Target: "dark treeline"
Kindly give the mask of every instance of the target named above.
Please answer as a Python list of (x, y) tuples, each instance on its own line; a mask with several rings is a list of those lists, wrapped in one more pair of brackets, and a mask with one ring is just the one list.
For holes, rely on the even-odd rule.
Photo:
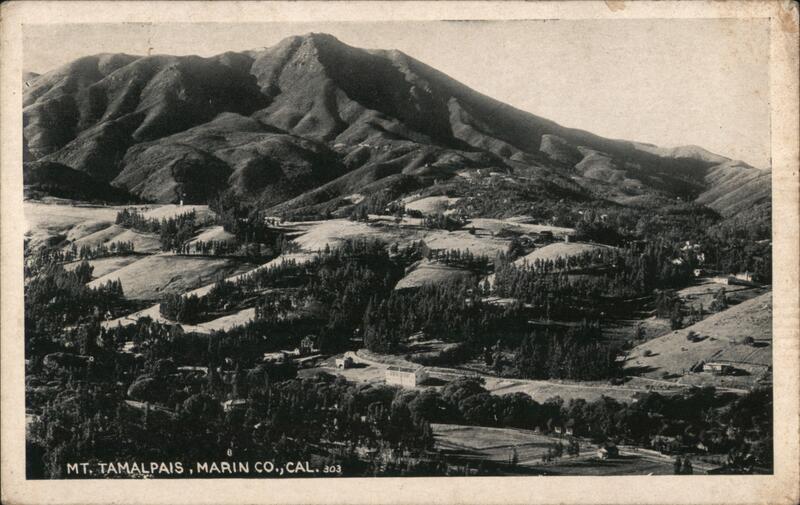
[(465, 342), (475, 353), (501, 338), (510, 341), (521, 338), (526, 330), (526, 320), (522, 311), (518, 306), (503, 308), (480, 302), (473, 283), (463, 281), (423, 286), (410, 292), (406, 290), (394, 291), (385, 299), (373, 298), (365, 310), (363, 318), (364, 345), (373, 352), (396, 352), (410, 335), (420, 331), (446, 341)]
[(440, 262), (444, 264), (478, 273), (488, 273), (492, 261), (485, 255), (474, 255), (470, 250), (466, 249), (462, 250), (458, 249), (427, 249), (422, 252), (423, 256), (428, 259)]
[(514, 376), (531, 379), (555, 379), (592, 380), (607, 379), (620, 374), (620, 369), (615, 360), (618, 353), (616, 349), (603, 342), (598, 324), (589, 324), (585, 322), (577, 327), (572, 327), (564, 332), (557, 332), (551, 329), (535, 331), (523, 341), (514, 354), (512, 372)]
[(90, 288), (85, 285), (91, 278), (93, 269), (85, 260), (72, 271), (67, 271), (61, 264), (53, 264), (46, 266), (31, 276), (25, 286), (25, 331), (26, 355), (33, 355), (57, 349), (67, 327), (89, 323), (96, 320), (107, 312), (116, 313), (127, 306), (120, 281), (110, 281), (96, 288)]
[(37, 269), (49, 264), (56, 263), (67, 263), (78, 260), (87, 260), (114, 256), (119, 255), (125, 255), (134, 253), (134, 244), (131, 240), (124, 242), (112, 242), (108, 244), (100, 244), (93, 246), (83, 244), (79, 248), (77, 244), (73, 243), (68, 247), (62, 248), (46, 247), (37, 249), (36, 251), (29, 250), (27, 244), (25, 256), (26, 267)]
[(273, 244), (281, 233), (277, 231), (267, 222), (267, 218), (259, 209), (244, 204), (241, 200), (229, 193), (225, 193), (209, 202), (209, 208), (216, 213), (218, 223), (222, 225), (225, 231), (232, 233), (239, 242), (246, 243), (258, 243)]
[[(549, 299), (552, 307), (554, 298), (561, 298), (562, 291), (565, 298), (577, 296), (587, 300), (602, 296), (614, 298), (644, 296), (650, 294), (653, 290), (684, 286), (692, 277), (692, 269), (696, 262), (688, 257), (677, 264), (673, 261), (677, 254), (669, 244), (660, 242), (647, 244), (640, 250), (632, 246), (625, 248), (603, 248), (566, 258), (561, 257), (554, 260), (537, 260), (531, 263), (517, 265), (504, 261), (503, 255), (498, 258), (493, 289), (498, 295), (513, 297), (541, 307)], [(577, 280), (570, 280), (566, 271), (590, 270), (592, 276), (578, 276)]]
[[(48, 406), (32, 426), (28, 444), (28, 478), (64, 478), (67, 461), (222, 461), (234, 456), (237, 461), (274, 461), (280, 465), (292, 461), (308, 461), (315, 467), (338, 465), (342, 472), (320, 473), (314, 476), (423, 475), (444, 474), (445, 469), (425, 455), (434, 442), (428, 422), (414, 419), (405, 403), (394, 401), (401, 394), (391, 388), (358, 386), (325, 376), (301, 380), (271, 381), (268, 375), (254, 370), (247, 373), (251, 379), (243, 408), (225, 411), (221, 403), (221, 388), (211, 380), (186, 382), (184, 398), (173, 411), (153, 407), (135, 408), (124, 404), (125, 391), (108, 383), (66, 385), (62, 395)], [(192, 477), (185, 467), (184, 472), (160, 477)], [(315, 422), (297, 422), (311, 418)]]
[(579, 398), (565, 403), (560, 397), (553, 397), (540, 404), (524, 393), (493, 395), (484, 389), (482, 379), (462, 378), (449, 383), (440, 391), (429, 389), (404, 393), (413, 417), (435, 423), (451, 423), (541, 430), (552, 433), (557, 428), (570, 427), (575, 436), (590, 438), (596, 442), (610, 441), (648, 447), (665, 452), (709, 452), (726, 454), (733, 472), (757, 465), (768, 469), (772, 467), (772, 389), (757, 389), (743, 396), (717, 393), (713, 387), (688, 389), (683, 393), (667, 396), (654, 392), (644, 393), (634, 402), (622, 402), (606, 397), (590, 402)]
[(461, 215), (453, 215), (441, 213), (430, 215), (426, 215), (423, 219), (423, 226), (432, 229), (440, 229), (450, 231), (458, 229), (462, 227), (466, 224), (466, 219)]
[[(364, 310), (371, 296), (385, 297), (403, 275), (403, 262), (407, 256), (406, 250), (390, 258), (387, 246), (382, 242), (370, 240), (345, 241), (341, 246), (334, 249), (329, 248), (313, 257), (307, 263), (299, 264), (290, 260), (246, 275), (233, 282), (225, 281), (216, 284), (208, 294), (202, 297), (186, 296), (169, 296), (162, 301), (160, 311), (165, 317), (182, 322), (199, 322), (219, 313), (241, 306), (243, 302), (255, 300), (257, 319), (282, 318), (295, 309), (321, 307), (327, 327), (345, 336), (353, 333), (360, 324)], [(265, 293), (265, 290), (295, 288), (291, 295), (280, 296), (276, 302), (275, 293)]]
[(271, 243), (248, 242), (241, 242), (237, 240), (214, 240), (210, 241), (196, 240), (186, 245), (182, 250), (182, 254), (196, 254), (227, 257), (239, 257), (263, 259), (266, 258), (272, 258), (281, 254), (296, 252), (300, 249), (295, 243), (287, 239), (281, 234), (276, 234), (269, 238), (273, 239)]
[(202, 221), (198, 219), (197, 214), (194, 210), (168, 218), (157, 219), (144, 217), (144, 214), (134, 209), (124, 209), (118, 213), (115, 221), (117, 225), (147, 233), (158, 233), (162, 250), (180, 253), (186, 250), (188, 242), (199, 228), (213, 224), (213, 219), (207, 218)]

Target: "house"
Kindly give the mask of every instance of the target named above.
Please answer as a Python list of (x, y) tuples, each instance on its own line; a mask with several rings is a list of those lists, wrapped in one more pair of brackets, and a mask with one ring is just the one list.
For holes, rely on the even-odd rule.
[(348, 356), (343, 357), (335, 359), (335, 364), (337, 369), (345, 369), (352, 368), (354, 364), (352, 357)]
[(273, 352), (269, 353), (264, 353), (262, 357), (262, 362), (281, 362), (285, 360), (285, 356), (283, 352)]
[(741, 273), (741, 272), (733, 275), (734, 279), (741, 280), (747, 282), (753, 282), (753, 274), (749, 272), (745, 272)]
[(312, 354), (314, 351), (314, 335), (308, 335), (301, 340), (299, 348), (302, 355)]
[(604, 460), (612, 458), (615, 458), (619, 456), (619, 452), (617, 446), (613, 444), (607, 444), (600, 447), (597, 451), (597, 457)]
[(287, 358), (292, 357), (299, 357), (301, 354), (300, 348), (296, 348), (292, 350), (283, 350), (279, 351)]
[(708, 362), (703, 365), (703, 371), (712, 373), (715, 375), (728, 375), (733, 371), (734, 367), (730, 365), (725, 363), (713, 362)]
[(246, 407), (248, 403), (246, 399), (231, 399), (233, 400), (228, 400), (222, 403), (223, 408), (226, 413), (230, 411), (238, 408), (242, 408)]
[(544, 241), (552, 242), (554, 237), (553, 231), (545, 230), (539, 233), (539, 238), (543, 240)]
[(385, 376), (386, 384), (391, 384), (398, 385), (402, 387), (406, 387), (413, 388), (419, 385), (428, 378), (425, 369), (420, 367), (416, 369), (406, 367), (394, 366), (390, 366), (386, 369)]

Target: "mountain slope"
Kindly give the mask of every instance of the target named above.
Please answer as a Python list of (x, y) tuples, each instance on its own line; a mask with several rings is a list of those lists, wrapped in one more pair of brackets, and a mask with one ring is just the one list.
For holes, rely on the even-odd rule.
[(101, 55), (86, 57), (29, 80), (24, 87), (24, 133), (28, 158), (58, 162), (151, 200), (202, 202), (225, 190), (253, 204), (276, 212), (333, 210), (348, 205), (348, 195), (370, 188), (396, 191), (400, 180), (407, 187), (422, 188), (475, 171), (514, 174), (543, 189), (554, 185), (585, 198), (621, 203), (660, 205), (677, 198), (705, 203), (727, 217), (769, 198), (769, 176), (756, 169), (693, 146), (666, 149), (646, 144), (608, 139), (560, 125), (487, 97), (399, 51), (365, 50), (347, 46), (328, 34), (311, 34), (288, 38), (262, 51), (227, 53), (210, 58), (162, 56)]

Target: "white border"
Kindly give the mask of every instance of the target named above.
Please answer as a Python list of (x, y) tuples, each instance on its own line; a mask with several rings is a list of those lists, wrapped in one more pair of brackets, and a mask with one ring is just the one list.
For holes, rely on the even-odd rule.
[[(798, 303), (798, 113), (798, 38), (797, 5), (789, 2), (650, 2), (582, 2), (162, 2), (11, 2), (0, 5), (2, 20), (0, 156), (0, 357), (2, 410), (0, 420), (2, 502), (12, 504), (170, 503), (177, 504), (264, 503), (424, 503), (428, 504), (515, 503), (582, 503), (673, 504), (696, 503), (800, 503), (798, 487), (798, 406), (800, 399), (798, 384)], [(753, 18), (770, 18), (773, 186), (775, 447), (776, 469), (774, 476), (740, 476), (576, 477), (370, 478), (321, 480), (61, 481), (25, 481), (23, 367), (21, 169), (21, 25), (102, 22), (210, 22), (431, 20), (444, 19), (579, 19), (686, 18)]]

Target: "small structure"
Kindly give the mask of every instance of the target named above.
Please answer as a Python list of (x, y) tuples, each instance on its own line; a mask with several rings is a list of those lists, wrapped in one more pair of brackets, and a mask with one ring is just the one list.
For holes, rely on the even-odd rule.
[(282, 350), (279, 352), (283, 353), (286, 358), (293, 357), (298, 357), (302, 354), (299, 348), (296, 348), (292, 350)]
[(701, 277), (701, 276), (705, 275), (705, 270), (704, 270), (700, 268), (697, 268), (693, 270), (693, 273), (694, 277)]
[(604, 460), (612, 458), (615, 458), (619, 456), (619, 452), (617, 446), (613, 444), (607, 444), (600, 447), (597, 451), (597, 458)]
[(708, 362), (703, 365), (703, 371), (712, 373), (715, 375), (728, 375), (733, 371), (734, 367), (729, 364), (717, 362)]
[(222, 405), (225, 412), (228, 412), (235, 409), (239, 408), (243, 408), (247, 406), (247, 399), (233, 399), (225, 401)]
[(413, 368), (394, 366), (389, 366), (386, 370), (385, 375), (386, 383), (398, 385), (402, 387), (406, 387), (413, 388), (419, 385), (428, 378), (426, 371), (422, 368), (413, 369)]
[(354, 363), (353, 359), (349, 355), (344, 357), (335, 359), (335, 364), (337, 369), (348, 369), (353, 367)]
[(264, 353), (262, 359), (263, 362), (282, 362), (285, 360), (285, 356), (283, 352), (273, 352), (269, 353)]
[(299, 348), (302, 355), (312, 354), (314, 351), (314, 342), (313, 335), (308, 335), (301, 340)]
[(554, 235), (552, 231), (548, 230), (544, 230), (539, 233), (539, 238), (543, 241), (548, 242), (552, 242), (554, 238)]

